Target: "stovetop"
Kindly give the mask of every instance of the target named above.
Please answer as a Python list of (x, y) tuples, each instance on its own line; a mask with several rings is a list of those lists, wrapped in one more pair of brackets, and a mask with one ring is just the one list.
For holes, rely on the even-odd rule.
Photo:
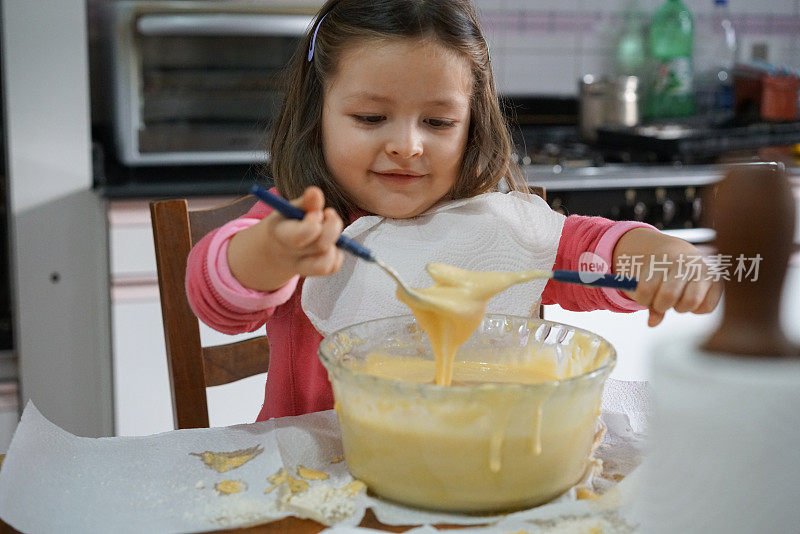
[(576, 98), (505, 96), (515, 150), (514, 160), (524, 167), (532, 166), (543, 172), (550, 166), (555, 175), (567, 170), (614, 165), (670, 166), (707, 165), (717, 163), (724, 157), (738, 153), (743, 161), (747, 161), (749, 151), (753, 156), (761, 147), (800, 144), (800, 122), (740, 124), (733, 118), (724, 121), (695, 117), (646, 123), (635, 127), (599, 128), (596, 142), (590, 144), (581, 139), (578, 127), (578, 107)]
[[(793, 139), (791, 131), (798, 131), (797, 141), (800, 141), (800, 125), (754, 125), (744, 128), (733, 125), (706, 128), (696, 121), (654, 124), (608, 132), (605, 136), (598, 136), (599, 142), (589, 144), (580, 138), (577, 118), (577, 101), (566, 99), (549, 100), (514, 98), (510, 103), (515, 112), (509, 115), (515, 152), (513, 158), (520, 166), (528, 185), (544, 187), (547, 201), (553, 209), (562, 213), (606, 217), (611, 219), (643, 221), (696, 243), (708, 243), (715, 233), (706, 226), (704, 204), (714, 184), (722, 178), (726, 166), (719, 164), (719, 154), (737, 143), (744, 148), (764, 146), (778, 134), (787, 134), (789, 140)], [(758, 154), (739, 154), (739, 162), (754, 161)], [(800, 176), (798, 168), (789, 171)]]

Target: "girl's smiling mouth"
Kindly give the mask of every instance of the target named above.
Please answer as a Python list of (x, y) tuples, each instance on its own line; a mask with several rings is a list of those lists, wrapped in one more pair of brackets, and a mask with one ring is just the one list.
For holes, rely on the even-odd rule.
[(385, 171), (369, 171), (381, 178), (396, 181), (412, 181), (428, 175), (424, 174), (400, 169), (392, 169)]

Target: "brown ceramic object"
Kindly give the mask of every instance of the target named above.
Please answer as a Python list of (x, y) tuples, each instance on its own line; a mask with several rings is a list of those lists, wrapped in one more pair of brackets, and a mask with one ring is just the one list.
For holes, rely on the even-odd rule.
[[(700, 348), (710, 352), (739, 355), (773, 357), (800, 357), (800, 349), (787, 339), (780, 325), (780, 303), (782, 288), (793, 247), (795, 208), (791, 187), (783, 167), (777, 164), (755, 164), (733, 167), (714, 189), (714, 196), (708, 200), (711, 205), (712, 224), (717, 233), (716, 241), (717, 253), (732, 257), (732, 266), (729, 270), (730, 280), (725, 281), (724, 311), (721, 324)], [(741, 255), (748, 259), (761, 255), (757, 279), (752, 274), (739, 281), (734, 274), (736, 259)]]

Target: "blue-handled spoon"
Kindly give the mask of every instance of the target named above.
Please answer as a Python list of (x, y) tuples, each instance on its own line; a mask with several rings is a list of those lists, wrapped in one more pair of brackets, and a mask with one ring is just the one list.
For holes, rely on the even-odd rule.
[(612, 274), (601, 274), (588, 271), (553, 270), (554, 271), (538, 270), (519, 272), (520, 278), (518, 283), (535, 279), (552, 279), (561, 282), (596, 287), (601, 287), (624, 290), (634, 290), (638, 287), (638, 282), (637, 278), (631, 277), (625, 277)]
[[(519, 273), (520, 277), (517, 283), (537, 279), (553, 279), (560, 282), (624, 290), (635, 290), (639, 281), (634, 277), (623, 277), (612, 274), (601, 274), (585, 271), (555, 270), (551, 271), (543, 270), (532, 270)], [(376, 264), (395, 280), (403, 291), (419, 302), (429, 302), (426, 298), (407, 285), (393, 268), (381, 260), (369, 249), (341, 234), (336, 242), (337, 246), (361, 258)], [(291, 219), (302, 220), (306, 214), (303, 210), (293, 205), (283, 198), (260, 186), (252, 186), (250, 192), (260, 200), (272, 207), (286, 217)]]
[[(402, 279), (395, 269), (378, 258), (372, 251), (342, 234), (338, 238), (336, 244), (339, 248), (351, 253), (358, 257), (376, 264), (395, 280), (401, 290), (420, 303), (429, 303), (428, 299), (407, 285)], [(287, 218), (299, 220), (304, 219), (305, 211), (293, 205), (285, 199), (262, 187), (253, 185), (249, 191), (260, 200), (273, 208)]]

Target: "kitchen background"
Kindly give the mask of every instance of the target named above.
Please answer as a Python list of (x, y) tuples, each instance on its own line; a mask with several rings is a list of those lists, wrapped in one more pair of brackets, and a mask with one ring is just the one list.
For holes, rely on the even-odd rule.
[[(92, 269), (108, 271), (95, 302), (100, 323), (89, 342), (101, 363), (97, 367), (111, 378), (93, 397), (105, 404), (96, 426), (73, 424), (69, 414), (81, 406), (37, 406), (61, 426), (82, 435), (142, 435), (172, 429), (169, 391), (147, 202), (154, 198), (191, 195), (192, 207), (211, 206), (244, 190), (256, 176), (254, 166), (144, 166), (137, 169), (121, 163), (114, 142), (114, 101), (110, 68), (115, 33), (108, 31), (110, 14), (117, 1), (72, 2), (86, 7), (85, 17), (63, 17), (62, 25), (70, 25), (87, 44), (86, 64), (76, 63), (75, 76), (87, 72), (86, 120), (91, 122), (91, 159), (89, 170), (100, 210), (91, 216), (95, 246), (90, 253)], [(613, 73), (616, 42), (624, 26), (630, 0), (478, 0), (500, 93), (530, 98), (557, 111), (574, 131), (577, 111), (578, 81), (586, 74), (600, 75)], [(624, 208), (632, 193), (631, 210), (640, 203), (653, 213), (653, 207), (673, 193), (696, 205), (695, 192), (718, 178), (718, 171), (707, 166), (654, 165), (646, 169), (623, 165), (611, 166), (603, 173), (558, 173), (550, 160), (543, 166), (531, 166), (526, 173), (532, 185), (546, 185), (550, 202), (586, 204), (581, 192)], [(730, 10), (739, 40), (739, 60), (757, 59), (800, 70), (800, 0), (764, 0), (760, 3), (730, 0)], [(550, 306), (544, 311), (547, 318), (587, 327), (607, 337), (618, 349), (622, 358), (613, 376), (623, 379), (647, 378), (647, 345), (690, 330), (709, 329), (718, 315), (691, 318), (672, 313), (659, 328), (648, 332), (643, 312), (623, 319), (604, 312), (575, 314)], [(264, 375), (208, 390), (212, 425), (224, 425), (253, 420), (262, 402)], [(0, 385), (0, 451), (5, 450), (21, 408), (15, 373), (6, 372)], [(696, 37), (711, 14), (714, 0), (684, 0), (696, 19)], [(790, 334), (800, 337), (800, 309), (786, 298), (784, 318)], [(15, 354), (32, 359), (30, 344), (2, 353), (7, 368), (12, 368)], [(792, 269), (785, 294), (800, 293), (800, 269)], [(636, 4), (648, 18), (661, 0), (641, 0)], [(315, 8), (323, 2), (266, 2), (262, 4)], [(23, 282), (18, 259), (17, 296), (27, 298), (21, 287), (39, 287), (33, 282)], [(698, 230), (699, 220), (690, 213), (684, 215), (686, 230)], [(204, 342), (221, 342), (226, 337), (204, 328)], [(67, 284), (69, 278), (52, 280), (60, 272), (51, 268), (46, 273), (51, 284)], [(48, 358), (46, 346), (36, 347), (36, 358)], [(25, 188), (10, 175), (10, 188)], [(55, 23), (59, 13), (41, 14)], [(66, 388), (65, 382), (53, 382), (51, 388)], [(612, 183), (620, 198), (607, 191)], [(19, 13), (19, 23), (32, 12)], [(104, 380), (84, 379), (86, 385)], [(154, 0), (148, 5), (168, 4)]]
[[(586, 73), (601, 74), (611, 72), (617, 38), (624, 27), (625, 10), (631, 6), (631, 0), (479, 0), (474, 3), (481, 13), (494, 71), (501, 93), (577, 95), (578, 81)], [(800, 69), (800, 0), (765, 0), (758, 2), (743, 0), (729, 0), (729, 8), (740, 42), (740, 59), (749, 59), (755, 50), (756, 57)], [(110, 49), (102, 32), (102, 8), (113, 0), (88, 0), (89, 33), (94, 72)], [(96, 76), (92, 78), (92, 111), (95, 121), (108, 117), (107, 78)], [(699, 32), (713, 10), (713, 0), (684, 0), (694, 17)], [(648, 18), (660, 4), (661, 0), (640, 0), (635, 3)], [(323, 2), (300, 0), (291, 5), (317, 7)]]
[[(616, 41), (624, 28), (625, 12), (633, 3), (628, 0), (485, 0), (476, 2), (483, 12), (485, 28), (492, 53), (492, 61), (501, 91), (509, 93), (550, 93), (576, 95), (577, 81), (585, 74), (606, 74), (612, 72)], [(728, 4), (737, 35), (741, 37), (740, 59), (749, 59), (754, 55), (769, 62), (800, 67), (800, 2), (796, 0), (765, 0), (761, 2), (749, 2), (745, 0), (730, 0)], [(713, 10), (714, 0), (684, 0), (696, 20), (695, 38), (699, 37)], [(658, 0), (642, 0), (635, 3), (648, 18), (662, 2)]]

